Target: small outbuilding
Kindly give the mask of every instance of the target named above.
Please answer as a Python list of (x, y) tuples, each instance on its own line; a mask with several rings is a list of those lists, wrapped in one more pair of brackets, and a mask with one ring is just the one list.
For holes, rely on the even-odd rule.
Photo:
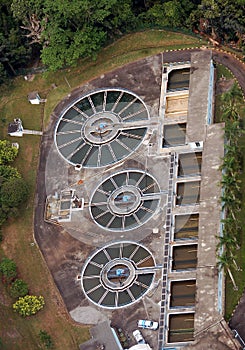
[(28, 95), (28, 101), (32, 104), (39, 104), (43, 102), (46, 102), (46, 99), (41, 99), (41, 97), (40, 97), (38, 92), (36, 91), (32, 92), (31, 91)]
[(21, 119), (17, 118), (12, 121), (14, 122), (9, 123), (8, 128), (8, 133), (10, 136), (14, 136), (21, 137), (23, 136), (23, 130), (24, 130), (23, 128)]

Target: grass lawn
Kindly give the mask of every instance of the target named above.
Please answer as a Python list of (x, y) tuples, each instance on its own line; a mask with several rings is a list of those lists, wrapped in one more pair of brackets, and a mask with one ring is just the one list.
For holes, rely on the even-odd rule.
[[(220, 64), (217, 64), (216, 67), (216, 75), (217, 73), (216, 79), (219, 83), (221, 85), (225, 86), (225, 84), (229, 84), (229, 80), (231, 82), (230, 86), (231, 85), (233, 84), (233, 80), (232, 80), (234, 77), (230, 70), (224, 66)], [(216, 123), (221, 121), (221, 117), (222, 113), (221, 108), (222, 103), (221, 100), (221, 92), (220, 90), (217, 94), (216, 92), (215, 101), (215, 112), (214, 110), (215, 117), (215, 121)]]

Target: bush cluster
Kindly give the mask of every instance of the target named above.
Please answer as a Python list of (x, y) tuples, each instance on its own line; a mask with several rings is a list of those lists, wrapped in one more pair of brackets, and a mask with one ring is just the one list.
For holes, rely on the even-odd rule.
[(13, 304), (13, 307), (14, 311), (18, 312), (20, 315), (24, 317), (33, 315), (35, 314), (44, 307), (45, 304), (43, 296), (25, 295), (27, 296), (21, 297)]
[(17, 169), (9, 165), (9, 163), (13, 162), (16, 157), (18, 153), (18, 148), (12, 145), (10, 141), (4, 140), (0, 140), (0, 227), (9, 217), (14, 217), (18, 215), (19, 208), (21, 204), (27, 199), (28, 193), (28, 188)]
[(1, 260), (0, 266), (0, 271), (2, 278), (3, 282), (8, 284), (10, 295), (14, 298), (19, 298), (13, 305), (13, 309), (17, 312), (24, 317), (36, 314), (40, 310), (44, 307), (44, 299), (42, 296), (36, 297), (38, 296), (28, 295), (28, 286), (26, 282), (21, 279), (16, 278), (17, 276), (17, 267), (14, 261), (6, 257)]
[(54, 346), (53, 342), (50, 335), (44, 330), (40, 330), (39, 335), (39, 337), (41, 341), (44, 345), (46, 349), (52, 349)]

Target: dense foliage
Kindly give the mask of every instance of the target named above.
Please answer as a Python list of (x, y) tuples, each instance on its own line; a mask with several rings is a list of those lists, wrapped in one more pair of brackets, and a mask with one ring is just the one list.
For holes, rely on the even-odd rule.
[(16, 75), (16, 69), (24, 64), (30, 57), (31, 52), (31, 48), (28, 41), (24, 35), (24, 30), (20, 27), (21, 23), (14, 18), (11, 8), (11, 1), (5, 0), (1, 0), (0, 7), (0, 84), (5, 81), (8, 75)]
[(34, 315), (40, 310), (43, 308), (45, 303), (44, 300), (43, 296), (25, 295), (27, 296), (21, 297), (13, 304), (13, 307), (14, 311), (18, 312), (20, 315), (24, 317)]
[(17, 178), (21, 178), (21, 176), (16, 168), (13, 167), (8, 165), (0, 165), (0, 185), (4, 182), (5, 182), (10, 179)]
[(12, 282), (10, 289), (10, 293), (13, 298), (17, 298), (22, 297), (28, 294), (28, 286), (26, 282), (21, 279), (16, 279), (16, 280)]
[(54, 346), (51, 336), (44, 330), (40, 330), (39, 335), (39, 337), (41, 341), (44, 345), (46, 349), (50, 349), (54, 348)]
[(176, 0), (55, 0), (2, 0), (0, 6), (0, 83), (4, 81), (9, 74), (15, 74), (16, 68), (21, 67), (31, 58), (41, 58), (43, 63), (51, 70), (56, 70), (62, 67), (75, 64), (79, 57), (94, 57), (101, 47), (118, 36), (137, 29), (152, 27), (184, 28), (200, 32), (211, 37), (219, 42), (232, 41), (237, 47), (244, 48), (245, 34), (245, 0), (184, 0), (180, 1)]
[(221, 199), (224, 213), (224, 218), (222, 221), (223, 230), (222, 235), (218, 237), (219, 241), (217, 248), (218, 256), (218, 261), (219, 267), (224, 269), (229, 275), (235, 290), (238, 288), (231, 271), (232, 267), (239, 271), (239, 267), (236, 263), (236, 255), (241, 239), (241, 228), (240, 213), (242, 202), (241, 179), (240, 179), (242, 167), (242, 150), (239, 141), (244, 131), (242, 124), (242, 119), (240, 115), (240, 111), (243, 111), (243, 95), (237, 84), (234, 84), (230, 90), (222, 95), (222, 120), (225, 124), (224, 132), (226, 141), (225, 148), (225, 153), (221, 167), (222, 171), (222, 179), (221, 183), (222, 189), (222, 195)]
[(12, 145), (9, 141), (4, 140), (0, 140), (0, 226), (10, 217), (15, 217), (18, 213), (18, 207), (27, 199), (28, 193), (28, 189), (27, 185), (16, 168), (13, 167), (7, 164), (13, 162), (16, 157), (18, 153), (18, 149)]
[(3, 280), (3, 281), (8, 283), (12, 281), (17, 275), (17, 267), (14, 261), (8, 258), (3, 258), (0, 264), (0, 272), (2, 276)]
[(11, 162), (13, 162), (16, 157), (18, 153), (18, 149), (17, 148), (12, 146), (11, 142), (10, 142), (6, 140), (0, 140), (0, 165), (5, 165)]

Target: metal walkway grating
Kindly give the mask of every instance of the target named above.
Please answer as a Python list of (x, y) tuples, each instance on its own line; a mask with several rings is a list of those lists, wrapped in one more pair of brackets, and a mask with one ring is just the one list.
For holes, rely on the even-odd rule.
[(172, 210), (173, 188), (174, 167), (175, 163), (175, 153), (171, 153), (170, 162), (169, 180), (168, 191), (168, 199), (167, 203), (166, 216), (164, 248), (163, 260), (162, 285), (162, 289), (161, 308), (159, 325), (158, 344), (158, 350), (162, 350), (164, 346), (165, 340), (165, 327), (166, 329), (165, 315), (167, 299), (166, 297), (168, 292), (166, 289), (167, 285), (167, 279), (169, 260), (169, 245), (171, 229), (171, 218)]

